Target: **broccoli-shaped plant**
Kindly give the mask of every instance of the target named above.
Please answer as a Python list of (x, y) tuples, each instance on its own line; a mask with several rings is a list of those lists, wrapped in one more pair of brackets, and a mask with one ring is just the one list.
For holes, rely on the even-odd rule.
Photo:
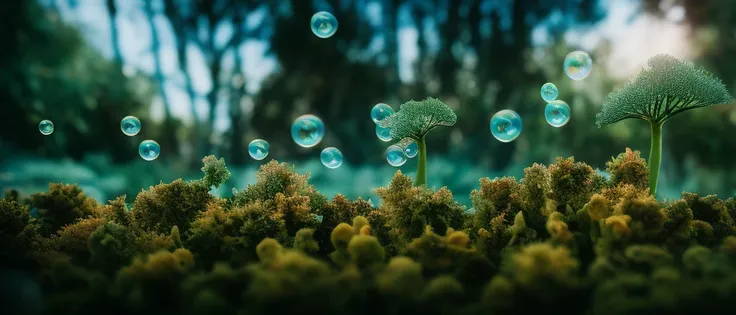
[(397, 140), (404, 141), (408, 139), (414, 140), (418, 146), (418, 156), (417, 173), (415, 181), (415, 186), (426, 185), (427, 181), (426, 160), (426, 149), (425, 136), (432, 130), (437, 127), (444, 126), (448, 127), (452, 126), (456, 123), (457, 117), (450, 107), (437, 99), (432, 98), (428, 98), (423, 101), (410, 101), (401, 105), (399, 111), (382, 121), (380, 125), (390, 128), (392, 138)]
[(603, 105), (602, 110), (597, 116), (597, 126), (602, 127), (629, 118), (638, 118), (649, 122), (651, 131), (651, 144), (648, 164), (649, 168), (649, 187), (652, 194), (656, 192), (661, 157), (662, 137), (662, 126), (669, 118), (688, 110), (731, 102), (732, 98), (722, 81), (703, 69), (696, 69), (692, 63), (681, 61), (669, 55), (658, 55), (649, 59), (648, 63), (649, 67), (638, 74), (636, 78), (608, 96)]

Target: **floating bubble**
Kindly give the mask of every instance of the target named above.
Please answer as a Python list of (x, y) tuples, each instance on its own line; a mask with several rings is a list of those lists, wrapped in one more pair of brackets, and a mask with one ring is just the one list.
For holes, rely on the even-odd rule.
[(391, 141), (392, 139), (391, 135), (390, 128), (383, 127), (379, 124), (377, 124), (375, 129), (377, 137), (381, 140), (385, 142)]
[(374, 123), (378, 123), (388, 117), (395, 113), (395, 111), (388, 105), (384, 103), (378, 103), (372, 108), (371, 113), (371, 117), (374, 122)]
[(263, 160), (269, 154), (270, 146), (268, 142), (264, 140), (260, 139), (254, 139), (248, 146), (248, 150), (249, 154), (253, 159), (258, 160)]
[(470, 215), (475, 215), (477, 212), (475, 208), (473, 206), (472, 208), (466, 209), (464, 212), (465, 214)]
[(138, 134), (141, 130), (141, 122), (137, 117), (133, 116), (125, 116), (121, 121), (121, 129), (124, 134), (128, 136), (134, 136)]
[(519, 136), (522, 130), (522, 123), (521, 118), (514, 110), (501, 110), (492, 117), (490, 124), (490, 128), (493, 135), (496, 139), (502, 142), (511, 142)]
[(545, 118), (548, 124), (554, 127), (560, 127), (564, 125), (569, 122), (570, 118), (570, 109), (569, 105), (565, 102), (560, 100), (555, 100), (547, 104), (545, 108)]
[(541, 89), (541, 95), (544, 100), (548, 102), (552, 101), (556, 99), (558, 95), (558, 90), (556, 86), (552, 83), (547, 82), (543, 85)]
[(407, 145), (405, 145), (403, 149), (405, 154), (408, 158), (414, 158), (418, 153), (419, 148), (417, 143), (415, 141), (411, 140)]
[(321, 215), (314, 215), (315, 220), (319, 223), (322, 223), (323, 221), (323, 216)]
[(54, 123), (49, 120), (42, 120), (39, 124), (39, 131), (40, 131), (42, 135), (49, 135), (53, 133), (54, 129)]
[(144, 160), (149, 161), (153, 161), (159, 156), (160, 152), (160, 148), (159, 144), (155, 141), (151, 140), (145, 140), (140, 143), (139, 148), (139, 154)]
[(574, 80), (582, 80), (589, 76), (591, 72), (592, 68), (592, 60), (588, 53), (581, 51), (573, 51), (566, 56), (564, 60), (564, 70), (568, 77)]
[(238, 192), (237, 188), (233, 187), (231, 190), (233, 196), (238, 194)]
[(323, 165), (330, 169), (334, 169), (340, 167), (343, 162), (343, 156), (340, 150), (336, 148), (332, 147), (328, 147), (323, 150), (320, 155), (320, 159)]
[(311, 19), (311, 29), (314, 34), (318, 37), (323, 38), (328, 38), (335, 34), (337, 30), (338, 26), (338, 22), (336, 18), (330, 12), (321, 11), (314, 14)]
[(321, 119), (313, 115), (304, 115), (297, 118), (293, 123), (291, 127), (291, 135), (296, 144), (306, 148), (312, 147), (318, 144), (324, 136), (325, 128)]
[(391, 166), (397, 167), (401, 166), (406, 163), (407, 159), (402, 148), (397, 145), (392, 145), (387, 148), (386, 154), (386, 158), (388, 162)]

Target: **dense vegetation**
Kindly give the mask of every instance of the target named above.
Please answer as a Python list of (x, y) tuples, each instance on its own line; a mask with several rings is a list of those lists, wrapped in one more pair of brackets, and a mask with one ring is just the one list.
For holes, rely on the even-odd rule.
[(308, 175), (296, 174), (289, 165), (270, 161), (257, 172), (258, 181), (228, 198), (216, 198), (208, 192), (231, 177), (222, 159), (205, 157), (202, 180), (165, 182), (141, 192), (131, 201), (124, 195), (101, 206), (74, 185), (51, 184), (48, 191), (25, 198), (11, 191), (0, 202), (0, 259), (5, 287), (3, 308), (11, 314), (482, 314), (689, 314), (732, 313), (736, 291), (736, 200), (684, 193), (679, 200), (660, 202), (648, 193), (648, 166), (636, 151), (628, 150), (606, 164), (611, 179), (600, 176), (586, 164), (562, 157), (550, 166), (536, 164), (526, 169), (524, 178), (483, 178), (471, 197), (474, 208), (466, 209), (455, 201), (450, 190), (413, 186), (411, 179), (398, 171), (387, 187), (376, 189), (383, 202), (377, 207), (364, 200), (351, 200), (339, 195), (329, 200), (308, 183)]

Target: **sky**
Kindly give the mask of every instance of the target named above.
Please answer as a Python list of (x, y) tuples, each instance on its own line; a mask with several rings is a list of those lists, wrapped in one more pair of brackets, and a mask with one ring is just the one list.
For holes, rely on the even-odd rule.
[[(592, 50), (605, 39), (611, 40), (614, 46), (611, 58), (605, 66), (612, 76), (623, 78), (631, 76), (643, 67), (648, 58), (659, 53), (668, 53), (687, 60), (690, 56), (685, 28), (678, 24), (684, 17), (684, 8), (671, 5), (664, 20), (636, 13), (638, 4), (637, 0), (603, 0), (607, 13), (605, 19), (592, 28), (569, 30), (564, 37), (566, 41), (585, 50)], [(116, 22), (119, 33), (119, 44), (123, 58), (126, 62), (124, 73), (133, 74), (139, 71), (153, 74), (154, 58), (150, 50), (151, 29), (139, 1), (117, 1), (119, 8), (119, 16)], [(161, 47), (161, 67), (166, 78), (164, 85), (166, 97), (171, 105), (172, 115), (185, 121), (191, 121), (190, 102), (183, 88), (182, 74), (178, 68), (174, 34), (167, 20), (163, 15), (159, 4), (153, 8), (158, 12), (154, 19)], [(105, 0), (77, 0), (78, 4), (74, 9), (69, 8), (64, 0), (59, 2), (59, 9), (66, 20), (80, 26), (86, 38), (107, 57), (112, 57), (110, 22), (105, 5)], [(243, 68), (249, 93), (256, 93), (263, 79), (278, 68), (277, 60), (266, 55), (267, 42), (248, 40), (238, 50), (244, 61)], [(203, 97), (212, 87), (202, 53), (191, 44), (188, 48), (190, 76), (198, 99), (194, 102), (199, 117), (208, 117), (208, 106)], [(418, 55), (417, 45), (418, 31), (410, 26), (400, 24), (398, 34), (399, 44), (400, 76), (402, 80), (409, 81), (413, 79), (412, 64)], [(222, 132), (230, 128), (226, 102), (224, 98), (215, 111), (215, 130)], [(221, 43), (227, 40), (232, 32), (232, 26), (224, 23), (215, 34), (216, 41)], [(161, 120), (164, 115), (163, 103), (160, 97), (155, 99), (151, 107), (153, 119)], [(380, 23), (380, 5), (369, 5), (366, 10), (371, 23)], [(544, 45), (547, 39), (544, 27), (539, 27), (533, 31), (533, 39), (536, 45)], [(266, 14), (250, 14), (247, 23), (256, 26)], [(224, 59), (223, 69), (233, 69), (233, 55), (227, 54)], [(408, 10), (400, 10), (400, 19), (410, 20)], [(380, 47), (381, 42), (377, 41), (374, 47)]]

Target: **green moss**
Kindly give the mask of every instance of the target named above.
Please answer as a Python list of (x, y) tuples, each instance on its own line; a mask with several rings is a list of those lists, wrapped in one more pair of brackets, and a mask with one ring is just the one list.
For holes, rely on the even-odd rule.
[(37, 193), (30, 196), (30, 206), (36, 208), (40, 218), (42, 235), (47, 236), (52, 234), (64, 226), (72, 223), (79, 219), (91, 216), (95, 213), (99, 205), (93, 198), (87, 197), (79, 186), (65, 184), (51, 183), (47, 192)]

